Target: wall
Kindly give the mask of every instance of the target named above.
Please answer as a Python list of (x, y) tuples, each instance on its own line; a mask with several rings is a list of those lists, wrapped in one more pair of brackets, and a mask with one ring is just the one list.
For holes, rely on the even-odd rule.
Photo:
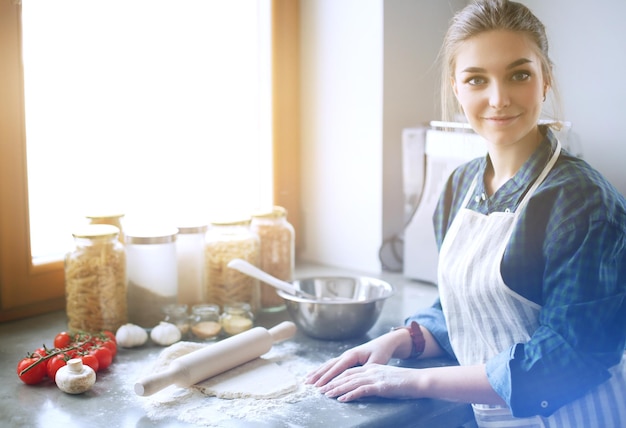
[(364, 271), (379, 271), (377, 253), (381, 235), (382, 222), (382, 75), (383, 71), (382, 0), (301, 0), (301, 76), (302, 107), (301, 136), (302, 217), (299, 259)]

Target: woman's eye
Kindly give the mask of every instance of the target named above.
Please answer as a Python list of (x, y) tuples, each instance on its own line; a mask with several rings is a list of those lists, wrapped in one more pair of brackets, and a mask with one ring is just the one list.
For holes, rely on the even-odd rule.
[(487, 80), (482, 77), (478, 76), (467, 78), (466, 83), (473, 86), (484, 84), (486, 81)]
[(517, 81), (523, 81), (528, 80), (531, 76), (532, 75), (528, 72), (524, 71), (519, 71), (521, 72), (517, 72), (512, 76), (512, 80)]

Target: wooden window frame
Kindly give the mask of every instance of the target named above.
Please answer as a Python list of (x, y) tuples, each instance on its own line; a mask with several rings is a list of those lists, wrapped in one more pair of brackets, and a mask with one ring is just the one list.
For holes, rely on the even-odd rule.
[[(23, 68), (22, 63), (21, 4), (20, 0), (0, 0), (0, 278), (0, 322), (23, 318), (65, 308), (63, 261), (56, 261), (48, 263), (34, 264), (31, 255), (29, 221), (24, 100)], [(300, 212), (299, 190), (300, 186), (299, 170), (300, 154), (299, 129), (299, 0), (272, 0), (272, 87), (273, 107), (274, 195), (275, 203), (285, 207), (298, 235)]]

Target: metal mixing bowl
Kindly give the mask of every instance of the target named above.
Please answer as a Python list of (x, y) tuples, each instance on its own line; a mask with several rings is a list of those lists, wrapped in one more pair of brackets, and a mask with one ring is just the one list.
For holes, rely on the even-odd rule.
[(291, 282), (296, 288), (316, 296), (317, 300), (311, 300), (297, 296), (278, 290), (277, 293), (283, 298), (288, 312), (296, 325), (306, 334), (317, 339), (338, 340), (360, 337), (369, 331), (378, 319), (386, 299), (392, 295), (394, 290), (392, 285), (378, 278), (362, 277), (317, 277), (301, 279)]

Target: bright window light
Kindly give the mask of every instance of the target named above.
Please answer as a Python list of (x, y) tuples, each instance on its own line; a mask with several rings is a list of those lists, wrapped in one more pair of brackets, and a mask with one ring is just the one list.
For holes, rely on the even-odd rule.
[(23, 0), (23, 43), (31, 250), (34, 259), (56, 257), (67, 252), (72, 242), (71, 230), (86, 221), (85, 216), (107, 212), (124, 212), (126, 224), (181, 226), (231, 215), (245, 215), (272, 204), (270, 0)]

